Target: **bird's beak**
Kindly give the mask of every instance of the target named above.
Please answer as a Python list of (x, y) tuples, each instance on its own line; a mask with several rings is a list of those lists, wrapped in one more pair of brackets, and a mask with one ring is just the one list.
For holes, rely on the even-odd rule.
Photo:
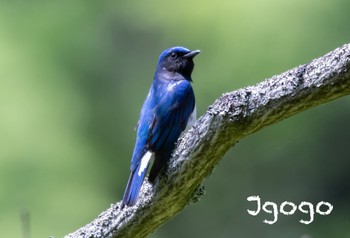
[(200, 50), (193, 50), (195, 51), (191, 51), (183, 56), (185, 58), (192, 58), (196, 56), (196, 55), (200, 53)]

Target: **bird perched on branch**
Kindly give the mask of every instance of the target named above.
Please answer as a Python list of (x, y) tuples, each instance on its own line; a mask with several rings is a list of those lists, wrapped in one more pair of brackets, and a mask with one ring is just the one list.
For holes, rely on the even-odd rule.
[(143, 182), (152, 157), (155, 158), (148, 177), (149, 181), (153, 183), (163, 166), (170, 158), (176, 142), (182, 132), (194, 123), (196, 114), (194, 93), (191, 84), (192, 80), (191, 75), (194, 67), (193, 58), (201, 52), (197, 50), (192, 51), (183, 47), (173, 47), (162, 52), (159, 58), (158, 64), (151, 87), (141, 110), (140, 116), (137, 127), (137, 135), (130, 168), (131, 172), (122, 201), (122, 207), (135, 205)]

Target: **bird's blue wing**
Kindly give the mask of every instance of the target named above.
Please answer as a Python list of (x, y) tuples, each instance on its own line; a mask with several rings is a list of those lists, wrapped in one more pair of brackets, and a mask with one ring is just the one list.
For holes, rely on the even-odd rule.
[(147, 144), (149, 140), (149, 131), (150, 125), (152, 125), (154, 118), (154, 114), (153, 110), (154, 108), (154, 91), (152, 87), (151, 87), (150, 91), (145, 101), (141, 110), (140, 117), (137, 126), (137, 132), (136, 141), (132, 157), (130, 171), (134, 171), (140, 162), (142, 158), (146, 153), (149, 149)]
[(137, 127), (137, 132), (136, 143), (134, 149), (130, 167), (131, 173), (124, 194), (123, 198), (122, 207), (125, 205), (131, 206), (135, 204), (139, 195), (139, 192), (146, 174), (147, 170), (152, 154), (149, 150), (147, 144), (149, 136), (149, 125), (151, 124), (154, 117), (153, 114), (153, 89), (152, 87), (143, 105)]

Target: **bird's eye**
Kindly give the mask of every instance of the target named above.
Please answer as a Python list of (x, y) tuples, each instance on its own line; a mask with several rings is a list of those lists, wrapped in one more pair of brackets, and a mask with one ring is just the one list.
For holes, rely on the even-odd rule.
[(177, 58), (177, 54), (174, 52), (173, 51), (170, 55), (171, 59), (176, 59)]

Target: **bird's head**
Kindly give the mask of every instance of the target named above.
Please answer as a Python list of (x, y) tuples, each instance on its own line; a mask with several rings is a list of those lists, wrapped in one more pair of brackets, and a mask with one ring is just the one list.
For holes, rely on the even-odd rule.
[(200, 52), (201, 51), (197, 50), (192, 51), (186, 48), (177, 46), (177, 47), (170, 48), (162, 52), (159, 58), (158, 66), (158, 70), (164, 70), (175, 73), (179, 73), (181, 74), (190, 80), (191, 80), (191, 74), (193, 70), (194, 66), (193, 59), (196, 55), (200, 53)]

